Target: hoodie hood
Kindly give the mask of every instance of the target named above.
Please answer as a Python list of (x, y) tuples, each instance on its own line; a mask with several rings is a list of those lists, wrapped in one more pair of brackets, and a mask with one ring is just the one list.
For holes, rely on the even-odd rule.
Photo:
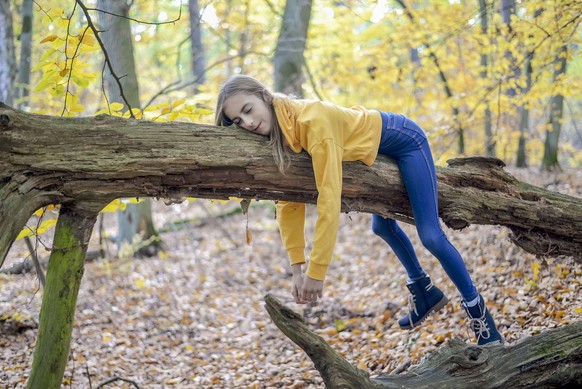
[(273, 100), (273, 104), (275, 111), (277, 121), (282, 131), (289, 148), (296, 153), (298, 153), (302, 151), (299, 134), (297, 133), (298, 129), (296, 125), (298, 110), (292, 106), (300, 103), (299, 99), (295, 101), (285, 97), (275, 97)]

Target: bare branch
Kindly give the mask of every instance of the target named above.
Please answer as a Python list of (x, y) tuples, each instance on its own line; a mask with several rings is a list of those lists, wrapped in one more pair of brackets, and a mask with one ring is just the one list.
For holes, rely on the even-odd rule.
[(156, 25), (173, 24), (181, 19), (182, 3), (180, 3), (179, 10), (179, 14), (177, 18), (170, 21), (160, 22), (149, 22), (122, 15), (107, 11), (97, 8), (92, 8), (86, 7), (86, 11), (94, 11), (102, 13), (111, 15), (115, 17), (123, 18), (141, 24), (152, 25)]

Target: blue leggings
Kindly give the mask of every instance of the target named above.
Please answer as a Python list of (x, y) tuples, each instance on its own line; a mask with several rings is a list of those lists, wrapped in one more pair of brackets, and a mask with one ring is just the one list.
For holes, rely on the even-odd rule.
[[(402, 115), (390, 113), (382, 113), (382, 132), (379, 153), (388, 156), (396, 162), (409, 197), (416, 226), (421, 242), (438, 260), (465, 300), (470, 301), (477, 297), (478, 293), (476, 289), (460, 254), (446, 237), (439, 222), (436, 172), (429, 143), (423, 131), (416, 123)], [(373, 215), (372, 222), (372, 230), (389, 244), (407, 271), (409, 279), (413, 281), (420, 279), (426, 274), (420, 264), (409, 239), (394, 219), (386, 218), (379, 215)]]

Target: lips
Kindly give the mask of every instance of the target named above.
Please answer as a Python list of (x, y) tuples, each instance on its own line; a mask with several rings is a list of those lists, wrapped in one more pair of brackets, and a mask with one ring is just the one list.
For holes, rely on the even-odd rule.
[(262, 122), (260, 122), (255, 128), (253, 131), (254, 132), (256, 132), (259, 128), (261, 126)]

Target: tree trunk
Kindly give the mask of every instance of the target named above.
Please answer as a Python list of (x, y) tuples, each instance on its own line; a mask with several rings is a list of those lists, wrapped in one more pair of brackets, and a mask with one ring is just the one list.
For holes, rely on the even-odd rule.
[[(140, 108), (139, 89), (134, 58), (130, 22), (128, 18), (130, 5), (125, 1), (116, 1), (98, 0), (98, 8), (107, 12), (99, 14), (101, 37), (115, 73), (121, 84), (121, 89), (113, 74), (107, 70), (105, 80), (110, 102), (125, 103), (120, 94), (123, 93), (132, 108)], [(128, 204), (124, 211), (118, 211), (118, 230), (117, 241), (118, 247), (125, 243), (132, 243), (135, 237), (139, 235), (142, 241), (151, 241), (151, 243), (136, 251), (147, 256), (155, 254), (159, 247), (159, 240), (158, 235), (154, 227), (151, 210), (151, 201), (148, 197), (143, 202), (136, 204)]]
[(267, 311), (278, 328), (295, 343), (304, 350), (314, 363), (328, 389), (379, 389), (406, 388), (429, 389), (436, 388), (465, 389), (470, 387), (487, 388), (523, 388), (574, 387), (582, 385), (582, 321), (577, 323), (553, 330), (528, 338), (513, 346), (505, 347), (500, 345), (483, 347), (470, 346), (458, 339), (454, 339), (426, 358), (422, 364), (412, 367), (407, 373), (396, 375), (382, 375), (371, 379), (368, 373), (352, 365), (331, 348), (321, 337), (309, 330), (300, 315), (282, 304), (270, 294), (265, 299)]
[[(485, 104), (484, 117), (484, 127), (486, 147), (486, 155), (489, 157), (495, 157), (496, 151), (496, 142), (493, 135), (492, 128), (492, 117), (488, 99), (483, 103)], [(486, 37), (488, 37), (488, 5), (486, 0), (479, 0), (481, 28), (481, 33)], [(482, 53), (480, 57), (480, 64), (482, 68), (480, 75), (484, 80), (487, 80), (489, 76), (488, 67), (488, 54)]]
[(192, 65), (192, 76), (195, 81), (194, 86), (194, 92), (198, 93), (198, 86), (205, 82), (205, 63), (204, 48), (202, 44), (201, 33), (201, 17), (199, 7), (198, 0), (189, 0), (188, 6), (189, 10), (190, 32), (190, 36), (192, 59), (191, 61)]
[(304, 55), (311, 12), (312, 0), (287, 0), (280, 33), (278, 40), (274, 58), (275, 90), (287, 94), (294, 94), (298, 96), (302, 96), (302, 86), (304, 79), (303, 75)]
[[(531, 90), (532, 84), (533, 65), (532, 64), (535, 53), (535, 51), (530, 48), (526, 48), (526, 60), (524, 68), (526, 77), (525, 86), (521, 88), (521, 93), (522, 97), (520, 100), (522, 103), (520, 109), (519, 137), (516, 163), (516, 167), (524, 168), (528, 166), (527, 157), (526, 146), (529, 130), (530, 111), (528, 105), (523, 97), (527, 96)], [(537, 23), (537, 19), (543, 12), (543, 8), (535, 9), (533, 16), (535, 24)], [(529, 38), (533, 38), (531, 34)]]
[(98, 213), (100, 209), (96, 208), (91, 211), (84, 209), (77, 209), (71, 204), (61, 207), (53, 241), (53, 248), (50, 255), (49, 264), (40, 315), (39, 331), (36, 343), (31, 372), (27, 384), (27, 388), (34, 389), (57, 389), (61, 387), (62, 380), (69, 354), (69, 350), (78, 293), (84, 270), (84, 260), (92, 230)]
[[(544, 147), (544, 154), (542, 164), (542, 168), (549, 171), (555, 169), (560, 169), (558, 158), (559, 139), (563, 114), (563, 110), (564, 96), (559, 93), (551, 97), (550, 104), (550, 111), (548, 125), (552, 130), (546, 131), (546, 137)], [(566, 44), (563, 44), (557, 54), (556, 62), (557, 66), (554, 72), (553, 80), (555, 82), (566, 73), (567, 57), (567, 48)]]
[(14, 93), (14, 83), (16, 76), (16, 64), (14, 43), (13, 22), (11, 4), (12, 0), (0, 0), (0, 102), (10, 105), (13, 103)]
[[(520, 134), (518, 144), (516, 163), (516, 167), (522, 168), (527, 167), (527, 160), (526, 145), (529, 128), (529, 109), (527, 104), (523, 104), (520, 108), (520, 117), (519, 132)], [(528, 52), (525, 66), (526, 74), (526, 85), (521, 91), (522, 97), (528, 94), (531, 88), (532, 82), (532, 62), (533, 52)]]
[[(219, 198), (238, 197), (315, 203), (317, 198), (310, 157), (305, 153), (293, 155), (291, 167), (283, 180), (277, 169), (266, 138), (248, 132), (205, 125), (182, 123), (161, 123), (111, 117), (103, 115), (92, 118), (64, 118), (25, 113), (0, 105), (0, 252), (0, 260), (4, 258), (10, 246), (33, 212), (44, 205), (75, 202), (102, 207), (115, 198), (134, 197), (178, 198), (183, 197)], [(500, 159), (475, 158), (449, 160), (449, 167), (438, 167), (440, 217), (450, 228), (461, 229), (471, 224), (504, 225), (513, 231), (512, 241), (527, 251), (543, 256), (571, 255), (582, 261), (582, 199), (553, 192), (521, 182), (504, 171)], [(371, 168), (357, 162), (344, 162), (344, 173), (342, 211), (368, 212), (390, 216), (409, 223), (413, 222), (411, 208), (396, 165), (381, 155)]]
[(20, 35), (20, 43), (21, 47), (20, 52), (20, 58), (17, 87), (16, 90), (17, 106), (19, 109), (23, 109), (29, 106), (28, 99), (30, 83), (31, 63), (32, 42), (33, 24), (33, 0), (24, 0), (22, 6), (22, 31)]
[(127, 19), (129, 12), (129, 6), (125, 0), (116, 1), (98, 0), (97, 5), (98, 9), (105, 11), (99, 13), (99, 25), (100, 35), (112, 65), (114, 71), (122, 86), (122, 90), (120, 90), (119, 85), (107, 67), (105, 73), (105, 83), (108, 97), (110, 103), (115, 102), (125, 104), (121, 96), (122, 91), (132, 108), (140, 108), (139, 95), (139, 88), (136, 75), (132, 37), (129, 19)]

